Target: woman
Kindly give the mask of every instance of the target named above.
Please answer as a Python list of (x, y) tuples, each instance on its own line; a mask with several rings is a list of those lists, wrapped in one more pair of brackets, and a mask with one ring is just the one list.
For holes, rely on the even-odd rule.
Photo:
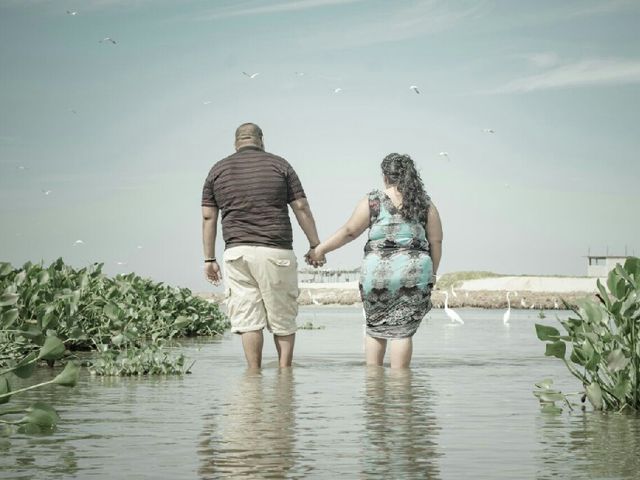
[(441, 256), (442, 238), (442, 228), (439, 213), (427, 194), (413, 160), (407, 155), (393, 153), (385, 157), (381, 165), (385, 191), (375, 190), (359, 202), (351, 218), (335, 234), (311, 251), (307, 259), (311, 263), (323, 262), (325, 254), (337, 249), (360, 236), (366, 229), (370, 228), (368, 241), (365, 246), (359, 286), (365, 312), (367, 333), (365, 351), (367, 365), (382, 365), (388, 340), (391, 340), (390, 363), (392, 368), (404, 368), (409, 366), (412, 353), (412, 338), (426, 313), (432, 308), (430, 297)]

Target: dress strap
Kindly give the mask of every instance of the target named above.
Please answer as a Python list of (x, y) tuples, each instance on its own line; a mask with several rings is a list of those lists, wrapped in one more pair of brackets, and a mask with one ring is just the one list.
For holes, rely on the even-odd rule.
[(380, 213), (381, 197), (379, 190), (374, 190), (368, 193), (370, 218), (369, 225), (370, 228), (378, 219)]

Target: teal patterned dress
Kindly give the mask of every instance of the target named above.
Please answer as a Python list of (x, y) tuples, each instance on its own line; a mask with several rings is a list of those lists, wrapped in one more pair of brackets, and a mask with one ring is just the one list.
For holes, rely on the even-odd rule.
[(369, 195), (370, 224), (369, 237), (364, 249), (365, 253), (362, 265), (359, 287), (366, 318), (367, 334), (372, 337), (389, 339), (410, 337), (415, 334), (423, 318), (431, 308), (432, 271), (433, 267), (424, 225), (417, 222), (406, 220), (385, 193), (375, 189)]

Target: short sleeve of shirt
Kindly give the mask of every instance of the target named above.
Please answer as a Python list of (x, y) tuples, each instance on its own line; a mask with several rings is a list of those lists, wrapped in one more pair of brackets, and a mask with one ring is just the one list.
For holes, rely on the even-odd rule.
[(215, 199), (213, 187), (213, 180), (210, 174), (206, 179), (203, 186), (201, 206), (206, 207), (218, 207)]
[(289, 164), (286, 171), (287, 187), (287, 203), (290, 203), (298, 199), (302, 198), (306, 198), (306, 196), (301, 183), (295, 171)]

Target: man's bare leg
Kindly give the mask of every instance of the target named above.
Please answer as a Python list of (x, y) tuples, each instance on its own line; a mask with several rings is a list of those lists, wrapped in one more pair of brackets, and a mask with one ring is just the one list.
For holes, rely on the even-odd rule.
[(377, 338), (371, 337), (367, 335), (365, 343), (365, 350), (366, 364), (369, 366), (382, 366), (387, 343), (386, 339)]
[(241, 334), (243, 347), (245, 356), (249, 369), (260, 369), (261, 365), (263, 344), (263, 334), (262, 330), (256, 330), (254, 331), (245, 332)]
[(405, 338), (395, 339), (391, 341), (390, 356), (390, 364), (391, 368), (408, 368), (410, 364), (412, 355), (412, 338), (410, 337)]
[(290, 367), (292, 364), (293, 353), (295, 341), (295, 332), (294, 334), (286, 335), (282, 336), (274, 335), (274, 340), (278, 354), (280, 367)]

